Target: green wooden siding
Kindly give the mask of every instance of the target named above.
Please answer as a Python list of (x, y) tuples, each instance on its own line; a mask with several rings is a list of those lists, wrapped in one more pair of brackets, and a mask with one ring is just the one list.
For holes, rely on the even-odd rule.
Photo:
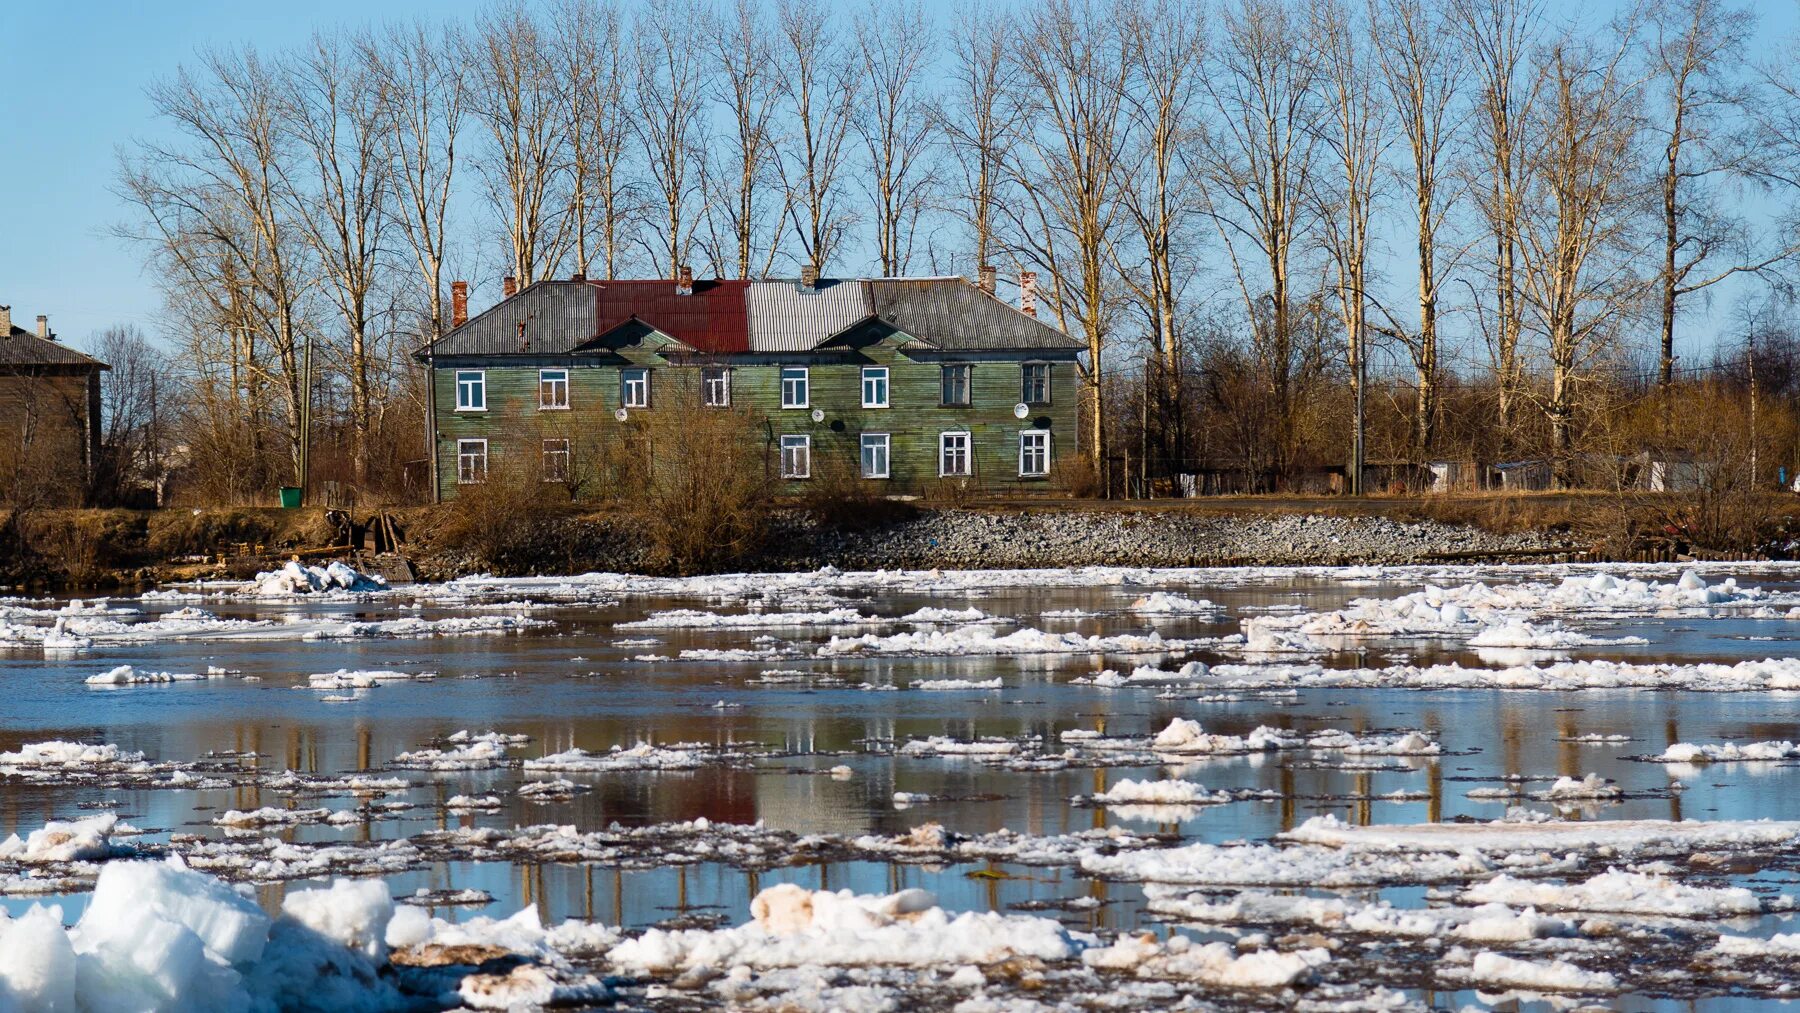
[[(814, 476), (833, 466), (860, 474), (860, 435), (886, 432), (890, 437), (890, 478), (874, 481), (894, 493), (922, 494), (938, 481), (939, 434), (952, 431), (969, 432), (973, 451), (971, 484), (989, 492), (1044, 492), (1050, 485), (1044, 478), (1020, 478), (1019, 433), (1045, 427), (1052, 431), (1052, 467), (1076, 454), (1078, 377), (1073, 361), (1051, 361), (1052, 403), (1033, 406), (1025, 421), (1013, 415), (1021, 396), (1021, 363), (1047, 361), (1021, 354), (1017, 358), (943, 359), (971, 366), (971, 404), (967, 408), (940, 405), (940, 361), (917, 361), (898, 350), (899, 339), (888, 339), (848, 353), (759, 356), (755, 362), (716, 363), (732, 370), (732, 406), (750, 412), (764, 436), (769, 474), (777, 474), (780, 435), (810, 435)], [(569, 439), (575, 457), (616, 452), (635, 430), (613, 416), (621, 404), (620, 369), (636, 364), (652, 369), (651, 408), (629, 410), (633, 416), (699, 406), (701, 365), (672, 363), (661, 355), (654, 335), (602, 364), (552, 356), (529, 361), (509, 357), (494, 364), (438, 362), (435, 372), (440, 490), (446, 499), (456, 495), (458, 440), (487, 439), (490, 475), (537, 475), (544, 439)], [(455, 373), (460, 369), (482, 369), (486, 375), (486, 409), (480, 412), (457, 412)], [(538, 409), (539, 368), (566, 368), (569, 372), (569, 409)], [(809, 367), (809, 408), (781, 409), (780, 374), (782, 364)], [(889, 368), (889, 408), (861, 408), (862, 368), (871, 364)], [(807, 481), (782, 482), (784, 493), (803, 493)], [(824, 421), (813, 422), (812, 408), (824, 411)]]

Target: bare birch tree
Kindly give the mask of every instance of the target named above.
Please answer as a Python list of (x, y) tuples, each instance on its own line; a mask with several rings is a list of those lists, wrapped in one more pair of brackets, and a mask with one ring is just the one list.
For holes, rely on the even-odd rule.
[(822, 271), (847, 235), (853, 221), (840, 205), (846, 144), (856, 103), (857, 76), (849, 54), (833, 36), (835, 25), (829, 11), (815, 0), (781, 0), (777, 12), (784, 90), (792, 127), (779, 163), (786, 192), (789, 218), (805, 261)]
[(655, 267), (673, 279), (688, 261), (692, 236), (703, 220), (707, 201), (702, 171), (704, 114), (709, 84), (710, 55), (696, 37), (695, 24), (673, 0), (654, 0), (639, 11), (634, 22), (637, 130), (646, 159), (653, 211), (646, 212), (641, 240)]
[(468, 90), (459, 55), (464, 47), (456, 29), (437, 30), (420, 23), (391, 27), (377, 43), (372, 57), (383, 84), (392, 119), (390, 139), (395, 181), (395, 220), (415, 261), (418, 284), (425, 297), (425, 320), (420, 332), (432, 338), (447, 329), (445, 274), (451, 231), (449, 217), (458, 165), (458, 140), (467, 114)]
[(790, 198), (775, 179), (778, 132), (779, 72), (769, 28), (755, 0), (734, 0), (731, 9), (720, 17), (711, 43), (716, 66), (716, 100), (724, 108), (730, 133), (726, 143), (719, 144), (706, 163), (709, 185), (717, 198), (709, 203), (709, 225), (722, 222), (711, 241), (710, 258), (727, 274), (734, 266), (737, 278), (769, 274), (789, 208), (785, 201)]
[(915, 232), (936, 184), (931, 121), (925, 91), (935, 40), (923, 9), (916, 0), (911, 5), (874, 3), (856, 19), (855, 35), (862, 79), (861, 98), (853, 122), (869, 159), (864, 185), (872, 211), (878, 268), (883, 276), (903, 276), (911, 257)]
[(1364, 458), (1364, 407), (1369, 335), (1371, 226), (1377, 195), (1377, 175), (1389, 140), (1390, 112), (1377, 94), (1374, 46), (1365, 26), (1344, 0), (1314, 0), (1308, 14), (1319, 72), (1318, 89), (1322, 98), (1318, 132), (1330, 166), (1314, 177), (1311, 193), (1320, 225), (1320, 237), (1334, 273), (1339, 320), (1343, 328), (1354, 413), (1349, 474), (1351, 492), (1361, 493)]
[(1439, 330), (1440, 300), (1445, 276), (1453, 264), (1445, 262), (1440, 237), (1455, 197), (1444, 190), (1455, 121), (1455, 103), (1464, 72), (1451, 25), (1436, 0), (1371, 0), (1372, 50), (1410, 158), (1401, 179), (1411, 195), (1417, 264), (1417, 324), (1409, 329), (1389, 315), (1386, 330), (1408, 350), (1418, 382), (1412, 445), (1418, 455), (1431, 455), (1438, 422), (1441, 357)]
[(611, 279), (619, 266), (626, 201), (625, 161), (631, 129), (631, 112), (627, 101), (631, 69), (619, 10), (605, 0), (560, 0), (553, 11), (555, 57), (562, 88), (567, 126), (569, 208), (575, 268), (586, 275), (598, 259), (603, 277)]
[(1534, 329), (1542, 335), (1551, 372), (1546, 403), (1556, 482), (1565, 488), (1573, 482), (1573, 429), (1579, 385), (1597, 353), (1653, 282), (1634, 270), (1646, 251), (1642, 236), (1648, 196), (1644, 181), (1635, 173), (1640, 119), (1638, 83), (1630, 78), (1625, 58), (1634, 40), (1623, 30), (1608, 50), (1566, 37), (1549, 43), (1538, 62), (1541, 96), (1527, 125), (1525, 190), (1521, 195), (1519, 224), (1521, 289)]
[(1494, 303), (1484, 329), (1496, 377), (1498, 428), (1503, 447), (1511, 441), (1524, 375), (1521, 347), (1524, 314), (1519, 281), (1520, 229), (1526, 153), (1523, 135), (1535, 101), (1537, 79), (1526, 73), (1527, 50), (1541, 23), (1541, 0), (1451, 0), (1454, 20), (1462, 35), (1461, 57), (1469, 64), (1475, 81), (1477, 129), (1473, 131), (1473, 192), (1494, 247), (1493, 273)]
[[(1319, 111), (1316, 69), (1307, 57), (1306, 25), (1278, 0), (1242, 0), (1223, 12), (1223, 29), (1206, 85), (1215, 109), (1213, 132), (1205, 149), (1213, 216), (1235, 276), (1277, 430), (1269, 447), (1276, 471), (1285, 470), (1293, 450), (1293, 373), (1299, 353), (1292, 316), (1296, 297), (1294, 277), (1296, 247), (1310, 226), (1305, 197), (1312, 185)], [(1261, 262), (1253, 268), (1239, 252), (1241, 246)]]
[(1021, 257), (1049, 274), (1051, 304), (1063, 330), (1086, 339), (1087, 447), (1097, 474), (1106, 482), (1103, 403), (1104, 353), (1115, 310), (1116, 294), (1110, 267), (1122, 220), (1116, 191), (1126, 142), (1124, 95), (1130, 69), (1129, 44), (1118, 22), (1101, 6), (1076, 0), (1050, 0), (1022, 20), (1015, 57), (1020, 65), (1014, 119), (1030, 127), (1019, 132), (1012, 172), (1022, 198), (1009, 213), (1012, 237)]
[(509, 271), (521, 288), (558, 273), (573, 244), (574, 222), (566, 212), (569, 202), (568, 119), (562, 81), (551, 41), (522, 0), (512, 0), (484, 15), (467, 41), (472, 107), (488, 130), (488, 148), (477, 164), (488, 198), (500, 221), (509, 249)]
[(392, 111), (365, 44), (345, 36), (320, 34), (284, 68), (283, 117), (296, 141), (299, 156), (285, 178), (284, 198), (291, 203), (293, 218), (312, 250), (312, 259), (321, 269), (323, 288), (339, 319), (342, 342), (328, 342), (347, 380), (354, 479), (360, 487), (368, 481), (370, 433), (385, 399), (371, 388), (384, 384), (389, 365), (375, 293), (385, 267), (384, 239), (389, 226), (394, 178), (390, 139), (394, 130)]
[(948, 35), (953, 60), (946, 86), (940, 91), (935, 120), (956, 166), (959, 179), (951, 196), (955, 214), (967, 223), (976, 266), (988, 265), (993, 254), (996, 207), (1006, 182), (1006, 152), (1015, 130), (1017, 104), (1006, 100), (1017, 81), (1018, 65), (1009, 53), (1016, 40), (1016, 26), (1005, 12), (980, 3), (960, 9), (953, 16)]

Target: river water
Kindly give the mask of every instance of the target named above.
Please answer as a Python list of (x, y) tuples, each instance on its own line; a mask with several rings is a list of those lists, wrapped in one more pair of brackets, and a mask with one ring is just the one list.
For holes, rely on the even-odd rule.
[[(352, 844), (411, 838), (453, 828), (572, 825), (581, 832), (703, 819), (810, 835), (899, 837), (929, 822), (968, 836), (1002, 830), (1046, 836), (1114, 826), (1189, 842), (1264, 841), (1327, 813), (1353, 825), (1493, 821), (1559, 776), (1601, 775), (1624, 794), (1555, 807), (1569, 820), (1800, 820), (1800, 773), (1792, 761), (1677, 767), (1634, 759), (1676, 744), (1800, 739), (1794, 693), (1637, 689), (1569, 691), (1328, 686), (1216, 691), (1206, 681), (1110, 687), (1077, 682), (1108, 670), (1257, 661), (1207, 644), (1166, 652), (814, 655), (833, 638), (893, 631), (890, 626), (831, 623), (773, 628), (615, 628), (672, 609), (737, 614), (770, 604), (708, 594), (570, 593), (501, 583), (452, 597), (423, 593), (258, 600), (204, 591), (201, 601), (113, 600), (147, 621), (198, 605), (223, 618), (340, 622), (451, 618), (518, 611), (543, 624), (492, 636), (332, 639), (154, 639), (64, 651), (0, 646), (0, 751), (47, 740), (105, 742), (167, 762), (229, 753), (239, 769), (330, 775), (365, 770), (414, 782), (383, 800), (413, 804), (337, 823), (265, 828), (248, 837)], [(545, 922), (573, 917), (631, 928), (739, 924), (754, 894), (778, 881), (869, 894), (923, 886), (949, 911), (1033, 911), (1104, 937), (1124, 930), (1228, 939), (1235, 929), (1174, 923), (1147, 909), (1143, 886), (1059, 867), (991, 860), (922, 864), (861, 854), (746, 868), (728, 861), (677, 864), (433, 859), (387, 877), (395, 896), (420, 890), (485, 890), (492, 904), (433, 909), (450, 920), (537, 907)], [(1246, 617), (1325, 614), (1360, 598), (1394, 599), (1431, 583), (1554, 581), (1589, 571), (1585, 570), (1305, 571), (1156, 576), (1069, 586), (921, 582), (821, 588), (805, 606), (896, 618), (923, 608), (978, 609), (998, 628), (1204, 641), (1238, 634)], [(1792, 656), (1800, 627), (1778, 613), (1739, 608), (1561, 612), (1557, 620), (1593, 640), (1642, 639), (1521, 656), (1481, 651), (1456, 638), (1387, 636), (1338, 641), (1304, 663), (1342, 671), (1451, 663), (1472, 669), (1595, 659), (1686, 666)], [(1017, 769), (967, 758), (901, 755), (895, 746), (930, 737), (1056, 741), (1068, 730), (1149, 737), (1177, 719), (1197, 720), (1210, 733), (1244, 735), (1259, 727), (1372, 736), (1422, 730), (1443, 751), (1356, 763), (1304, 749), (1120, 765)], [(225, 810), (353, 805), (354, 799), (303, 799), (236, 777), (229, 788), (184, 790), (8, 780), (0, 794), (0, 836), (106, 810), (146, 832), (132, 842), (151, 851), (172, 841), (241, 840), (211, 821)], [(395, 757), (463, 730), (529, 737), (507, 760), (652, 742), (754, 750), (698, 769), (542, 774), (511, 765), (471, 770), (394, 770)], [(1071, 802), (1125, 780), (1189, 779), (1210, 789), (1266, 794), (1220, 805), (1108, 808)], [(1739, 1009), (1777, 1000), (1770, 990), (1719, 986), (1679, 995), (1654, 987), (1594, 1000), (1614, 1009)], [(1394, 957), (1365, 973), (1430, 1006), (1492, 1002), (1506, 990), (1462, 988)], [(1730, 933), (1756, 937), (1797, 930), (1777, 898), (1800, 894), (1792, 872), (1775, 862), (1730, 877), (1771, 902), (1767, 913), (1732, 921)], [(123, 664), (140, 671), (230, 671), (223, 677), (158, 685), (91, 686), (85, 679)], [(356, 691), (307, 689), (308, 675), (344, 670), (436, 674)], [(1708, 584), (1730, 577), (1780, 598), (1800, 594), (1796, 570), (1713, 569)], [(1147, 615), (1132, 606), (1157, 589), (1218, 605), (1200, 614)], [(557, 775), (587, 790), (553, 802), (523, 798), (518, 786)], [(1423, 906), (1433, 888), (1399, 882), (1347, 894)], [(444, 808), (451, 797), (494, 795), (500, 806), (476, 812)], [(914, 682), (998, 680), (1001, 688), (920, 690)], [(305, 879), (257, 884), (269, 909)], [(57, 897), (73, 921), (86, 896), (75, 890)], [(0, 901), (15, 914), (43, 897), (9, 896)], [(727, 661), (681, 653), (735, 651), (759, 655)], [(1544, 1001), (1512, 996), (1513, 1008), (1551, 1008)], [(1509, 790), (1508, 798), (1468, 797), (1480, 788)], [(1673, 582), (1679, 569), (1641, 574)]]

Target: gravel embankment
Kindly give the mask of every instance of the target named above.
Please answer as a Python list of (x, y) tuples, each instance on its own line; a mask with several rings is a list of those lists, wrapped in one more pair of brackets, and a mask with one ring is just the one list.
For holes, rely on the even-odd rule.
[(1568, 542), (1546, 533), (1499, 535), (1472, 528), (1377, 517), (1335, 517), (1316, 515), (1198, 516), (1174, 512), (1004, 512), (944, 511), (928, 513), (875, 531), (835, 531), (804, 526), (780, 541), (770, 563), (796, 566), (1005, 568), (1080, 565), (1130, 565), (1153, 566), (1212, 565), (1395, 564), (1425, 562), (1452, 553), (1494, 553), (1496, 558), (1528, 550), (1568, 549)]

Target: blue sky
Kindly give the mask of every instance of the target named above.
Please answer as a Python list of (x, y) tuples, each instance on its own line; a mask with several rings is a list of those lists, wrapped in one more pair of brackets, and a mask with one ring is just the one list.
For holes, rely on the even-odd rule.
[[(157, 338), (160, 295), (143, 270), (141, 253), (108, 232), (127, 212), (112, 192), (117, 146), (133, 137), (152, 136), (161, 128), (151, 117), (142, 89), (206, 47), (247, 43), (274, 50), (294, 43), (316, 28), (347, 26), (426, 15), (436, 18), (469, 17), (481, 6), (480, 0), (314, 0), (298, 4), (189, 0), (179, 3), (98, 2), (79, 6), (21, 0), (0, 4), (0, 39), (6, 40), (8, 67), (0, 103), (8, 150), (0, 162), (0, 298), (27, 327), (38, 313), (48, 313), (61, 337), (83, 346), (94, 332), (112, 323), (133, 323)], [(1767, 47), (1793, 34), (1798, 3), (1757, 3)], [(1612, 2), (1581, 7), (1588, 17), (1604, 16)], [(1576, 7), (1548, 0), (1553, 16), (1567, 16)], [(1722, 295), (1710, 310), (1716, 319), (1729, 314)], [(928, 0), (928, 7), (948, 11), (952, 0)]]

